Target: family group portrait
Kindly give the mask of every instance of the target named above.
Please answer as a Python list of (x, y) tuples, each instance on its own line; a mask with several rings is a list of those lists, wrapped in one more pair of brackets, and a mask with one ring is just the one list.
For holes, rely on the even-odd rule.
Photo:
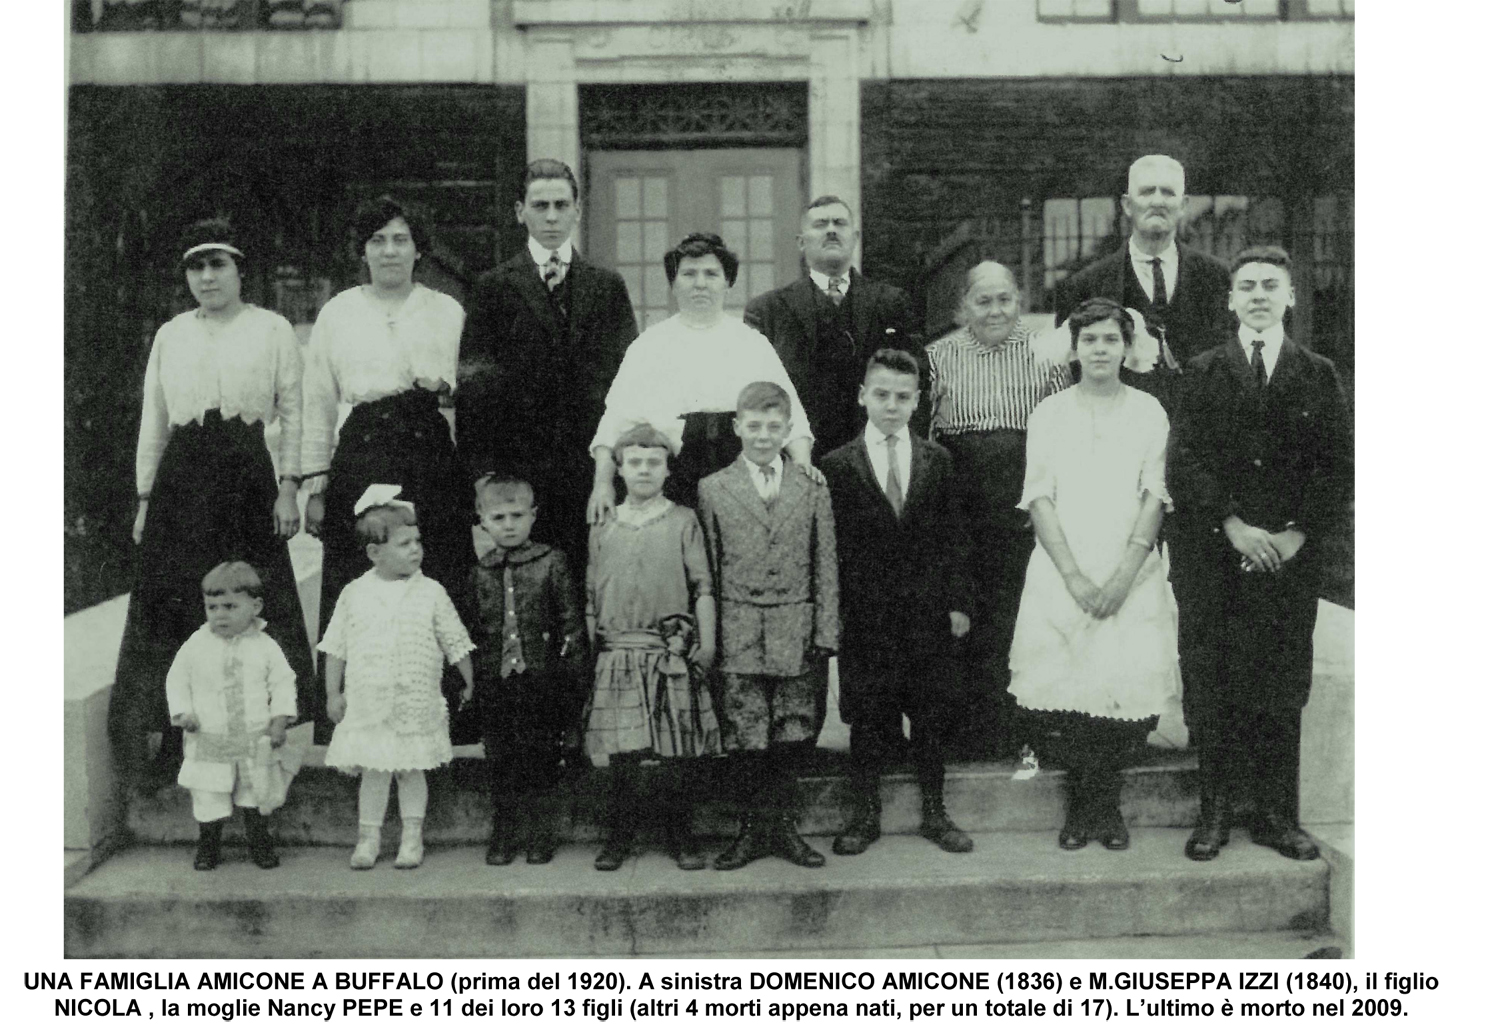
[(76, 958), (1348, 958), (1354, 954), (1354, 3), (1350, 0), (806, 0), (693, 7), (639, 0), (73, 0), (68, 9), (64, 313), (64, 956)]

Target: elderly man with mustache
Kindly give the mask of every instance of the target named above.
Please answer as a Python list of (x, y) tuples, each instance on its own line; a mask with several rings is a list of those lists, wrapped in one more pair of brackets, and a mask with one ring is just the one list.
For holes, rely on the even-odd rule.
[[(744, 321), (770, 339), (797, 391), (815, 439), (815, 459), (861, 435), (865, 417), (856, 401), (869, 356), (886, 346), (907, 351), (923, 362), (911, 301), (903, 290), (865, 278), (851, 264), (860, 236), (849, 205), (838, 196), (826, 195), (810, 201), (803, 213), (798, 241), (807, 268), (802, 279), (754, 298), (745, 308)], [(914, 430), (921, 422), (915, 414)]]
[(1232, 335), (1233, 321), (1229, 312), (1230, 275), (1225, 264), (1208, 254), (1177, 243), (1177, 235), (1186, 207), (1184, 166), (1170, 156), (1155, 154), (1139, 157), (1129, 168), (1127, 192), (1120, 199), (1132, 228), (1127, 245), (1058, 284), (1055, 299), (1055, 325), (1062, 325), (1072, 311), (1089, 298), (1104, 297), (1141, 312), (1152, 334), (1160, 340), (1161, 356), (1153, 370), (1143, 375), (1124, 370), (1121, 381), (1155, 395), (1170, 414), (1182, 369), (1192, 357), (1224, 342)]

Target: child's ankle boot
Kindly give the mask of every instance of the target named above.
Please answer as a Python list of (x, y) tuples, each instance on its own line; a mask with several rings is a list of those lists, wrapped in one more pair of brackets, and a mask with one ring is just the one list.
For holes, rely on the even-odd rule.
[(194, 869), (201, 871), (213, 870), (220, 863), (221, 842), (224, 820), (220, 819), (215, 821), (199, 823), (199, 839), (193, 863)]
[(394, 864), (396, 869), (412, 869), (420, 866), (423, 860), (424, 851), (423, 842), (423, 817), (404, 817), (402, 824), (402, 833), (400, 845)]
[(280, 862), (271, 837), (267, 818), (254, 808), (243, 808), (246, 838), (250, 857), (254, 864), (262, 869), (272, 869), (279, 866)]
[(357, 843), (351, 857), (350, 867), (359, 870), (371, 869), (375, 864), (379, 853), (381, 840), (381, 826), (360, 824)]

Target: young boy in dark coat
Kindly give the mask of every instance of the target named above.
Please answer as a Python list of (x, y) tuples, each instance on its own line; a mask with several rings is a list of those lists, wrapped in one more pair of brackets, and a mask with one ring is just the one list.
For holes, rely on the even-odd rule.
[(838, 581), (834, 527), (829, 491), (783, 457), (782, 451), (792, 425), (789, 393), (774, 382), (753, 382), (739, 393), (733, 429), (742, 442), (742, 457), (699, 483), (699, 512), (718, 598), (724, 744), (738, 766), (735, 778), (747, 798), (738, 838), (714, 862), (718, 870), (734, 870), (770, 853), (805, 867), (821, 867), (826, 860), (797, 834), (796, 769), (804, 752), (813, 746), (823, 722), (829, 657), (839, 645)]
[(1184, 684), (1184, 714), (1200, 758), (1201, 817), (1185, 848), (1189, 859), (1210, 861), (1230, 839), (1232, 802), (1254, 796), (1253, 840), (1298, 861), (1316, 858), (1319, 849), (1299, 825), (1298, 807), (1301, 713), (1311, 689), (1314, 632), (1325, 537), (1344, 512), (1351, 494), (1353, 447), (1347, 402), (1333, 363), (1286, 338), (1281, 319), (1294, 301), (1289, 255), (1275, 246), (1241, 251), (1232, 261), (1230, 306), (1241, 322), (1237, 337), (1194, 358), (1186, 367), (1172, 429), (1168, 475), (1175, 506), (1171, 569), (1179, 612), (1179, 652)]
[(558, 548), (529, 540), (537, 510), (531, 484), (518, 478), (484, 477), (476, 483), (476, 506), (481, 528), (495, 545), (472, 569), (470, 599), (474, 614), (466, 621), (473, 629), (476, 708), (481, 721), (493, 806), (492, 834), (485, 858), (488, 865), (509, 865), (522, 848), (530, 865), (551, 861), (558, 843), (551, 795), (557, 782), (565, 732), (578, 724), (587, 686), (584, 622), (565, 554)]
[(968, 538), (960, 516), (950, 454), (938, 445), (911, 435), (906, 427), (919, 399), (919, 366), (908, 353), (884, 347), (872, 355), (857, 400), (867, 411), (867, 425), (858, 438), (828, 454), (821, 465), (830, 489), (836, 529), (841, 596), (840, 712), (850, 726), (856, 812), (847, 828), (836, 838), (831, 849), (842, 855), (860, 854), (880, 836), (879, 776), (900, 745), (903, 715), (911, 722), (911, 749), (923, 802), (921, 834), (948, 852), (968, 852), (974, 843), (950, 821), (943, 804), (944, 740), (951, 704), (953, 642), (969, 632)]

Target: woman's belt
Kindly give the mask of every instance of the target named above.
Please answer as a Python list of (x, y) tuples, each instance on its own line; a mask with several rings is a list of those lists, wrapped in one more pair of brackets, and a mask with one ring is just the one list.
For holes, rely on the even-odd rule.
[(668, 649), (665, 638), (660, 632), (650, 629), (631, 629), (633, 630), (599, 631), (598, 635), (600, 650), (624, 650), (628, 649), (664, 651)]

